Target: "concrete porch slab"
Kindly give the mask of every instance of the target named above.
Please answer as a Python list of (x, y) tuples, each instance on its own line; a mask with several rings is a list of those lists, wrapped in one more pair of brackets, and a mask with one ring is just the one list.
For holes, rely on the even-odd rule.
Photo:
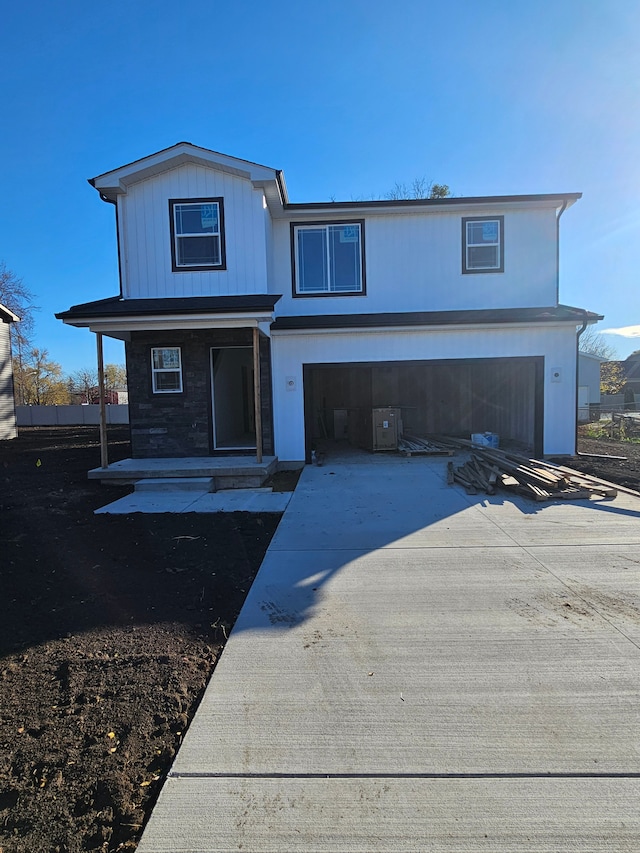
[(261, 478), (260, 484), (277, 469), (277, 456), (264, 456), (262, 463), (257, 463), (254, 456), (227, 456), (225, 457), (199, 457), (144, 459), (125, 459), (112, 463), (106, 468), (96, 468), (88, 471), (88, 478), (106, 481), (120, 481), (128, 484), (141, 479), (159, 478), (210, 477), (220, 478), (251, 477)]
[(134, 487), (136, 492), (146, 492), (150, 491), (157, 492), (168, 491), (166, 492), (185, 491), (197, 491), (201, 493), (211, 491), (214, 487), (214, 478), (206, 477), (188, 477), (184, 478), (176, 477), (159, 477), (155, 478), (148, 478), (136, 481)]
[(279, 513), (285, 510), (292, 496), (292, 492), (274, 492), (261, 489), (234, 489), (212, 493), (176, 490), (172, 492), (168, 491), (151, 491), (135, 492), (101, 508), (96, 510), (95, 514), (165, 513), (185, 513), (189, 512), (206, 513), (231, 512)]

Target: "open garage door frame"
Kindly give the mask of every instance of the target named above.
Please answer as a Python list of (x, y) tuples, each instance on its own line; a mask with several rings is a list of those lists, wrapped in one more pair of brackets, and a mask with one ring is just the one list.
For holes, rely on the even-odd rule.
[(303, 365), (306, 461), (310, 461), (317, 438), (334, 438), (333, 410), (348, 409), (355, 414), (350, 419), (350, 441), (365, 447), (357, 437), (368, 433), (366, 414), (361, 419), (357, 412), (370, 413), (373, 407), (396, 406), (402, 408), (410, 430), (420, 433), (445, 433), (469, 437), (472, 432), (490, 431), (521, 441), (537, 456), (543, 455), (544, 403), (544, 356), (516, 356), (496, 358), (307, 364)]

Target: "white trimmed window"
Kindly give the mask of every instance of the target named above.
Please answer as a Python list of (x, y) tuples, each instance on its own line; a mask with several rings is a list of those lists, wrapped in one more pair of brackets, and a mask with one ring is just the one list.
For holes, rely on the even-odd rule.
[(358, 221), (345, 223), (316, 223), (292, 224), (292, 251), (294, 271), (294, 296), (365, 294), (364, 259), (364, 222)]
[(151, 351), (152, 383), (153, 394), (172, 393), (181, 393), (183, 389), (182, 384), (182, 376), (181, 353), (180, 347), (154, 347)]
[(210, 199), (188, 199), (170, 200), (170, 216), (172, 247), (172, 267), (174, 272), (181, 271), (217, 270), (226, 268), (223, 217), (223, 198)]
[(463, 218), (462, 222), (463, 234), (463, 273), (504, 272), (503, 229), (504, 217), (499, 217), (485, 217)]

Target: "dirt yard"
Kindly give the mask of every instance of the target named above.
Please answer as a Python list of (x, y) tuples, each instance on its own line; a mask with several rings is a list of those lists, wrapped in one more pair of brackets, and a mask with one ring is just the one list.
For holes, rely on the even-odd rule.
[[(147, 816), (278, 523), (279, 515), (221, 514), (94, 516), (92, 511), (129, 490), (87, 481), (87, 470), (100, 464), (96, 428), (22, 430), (19, 439), (0, 443), (0, 853), (63, 853), (134, 850)], [(112, 461), (129, 455), (128, 430), (118, 431), (110, 448)]]
[[(591, 438), (587, 435), (588, 427), (580, 427), (579, 432), (579, 452), (583, 454), (596, 454), (594, 457), (585, 455), (567, 459), (566, 464), (578, 470), (595, 475), (599, 477), (635, 490), (640, 490), (640, 441), (617, 441), (604, 438)], [(620, 459), (608, 458), (613, 456), (624, 457)]]
[[(0, 794), (0, 853), (63, 853), (132, 851), (234, 621), (278, 523), (279, 516), (250, 514), (93, 516), (93, 510), (124, 494), (128, 490), (87, 481), (85, 472), (100, 463), (96, 428), (23, 429), (18, 440), (0, 443)], [(628, 456), (627, 461), (581, 457), (566, 461), (573, 467), (636, 488), (640, 485), (640, 445), (582, 438), (582, 452)], [(112, 461), (129, 455), (128, 430), (111, 431), (110, 453)]]

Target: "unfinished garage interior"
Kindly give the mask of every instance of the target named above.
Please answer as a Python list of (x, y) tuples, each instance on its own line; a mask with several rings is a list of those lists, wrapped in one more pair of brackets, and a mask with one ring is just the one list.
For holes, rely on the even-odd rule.
[(544, 357), (511, 357), (503, 358), (303, 365), (306, 461), (315, 449), (337, 441), (373, 451), (376, 447), (376, 409), (388, 409), (401, 420), (398, 430), (419, 436), (446, 435), (469, 439), (472, 433), (492, 432), (498, 434), (501, 446), (537, 455), (543, 452), (543, 401)]

